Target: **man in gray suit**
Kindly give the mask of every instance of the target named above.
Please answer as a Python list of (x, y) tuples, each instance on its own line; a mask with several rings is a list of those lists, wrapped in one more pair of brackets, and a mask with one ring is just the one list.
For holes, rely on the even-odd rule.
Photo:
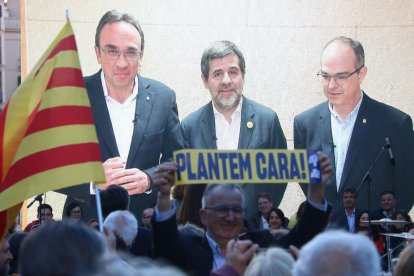
[[(101, 19), (96, 30), (95, 41), (95, 51), (98, 62), (102, 69), (94, 75), (85, 78), (86, 87), (91, 104), (101, 151), (106, 182), (101, 188), (104, 189), (111, 184), (122, 185), (131, 196), (130, 209), (139, 219), (143, 210), (155, 204), (157, 192), (151, 191), (152, 187), (151, 183), (155, 166), (172, 158), (173, 151), (182, 148), (183, 144), (178, 115), (175, 92), (160, 82), (142, 77), (139, 73), (140, 65), (144, 49), (144, 34), (137, 20), (130, 15), (109, 11)], [(95, 207), (92, 201), (90, 207)], [(89, 194), (89, 188), (85, 192)]]
[(318, 75), (321, 81), (324, 93), (328, 101), (318, 105), (297, 116), (294, 121), (294, 140), (295, 148), (300, 149), (304, 148), (320, 150), (327, 154), (334, 163), (335, 172), (326, 191), (327, 200), (335, 206), (342, 206), (342, 201), (340, 196), (345, 189), (353, 188), (357, 191), (359, 200), (357, 206), (361, 209), (368, 209), (368, 182), (362, 183), (364, 177), (378, 155), (383, 150), (383, 154), (377, 161), (370, 174), (371, 180), (371, 211), (375, 208), (381, 192), (385, 190), (392, 190), (399, 198), (399, 207), (408, 211), (412, 208), (414, 200), (414, 186), (412, 182), (414, 178), (414, 138), (413, 125), (411, 117), (395, 108), (371, 99), (360, 87), (367, 73), (364, 57), (364, 50), (360, 42), (347, 37), (338, 37), (327, 43), (321, 54), (321, 69)]
[[(245, 72), (245, 61), (242, 53), (236, 45), (229, 41), (217, 41), (204, 50), (201, 60), (201, 77), (205, 87), (211, 93), (212, 101), (186, 117), (181, 124), (186, 148), (235, 150), (240, 149), (287, 149), (287, 143), (277, 115), (273, 110), (249, 99), (242, 95)], [(246, 219), (248, 219), (257, 211), (256, 198), (257, 194), (267, 192), (271, 194), (275, 206), (279, 205), (283, 197), (287, 184), (245, 184), (243, 188), (245, 196)]]

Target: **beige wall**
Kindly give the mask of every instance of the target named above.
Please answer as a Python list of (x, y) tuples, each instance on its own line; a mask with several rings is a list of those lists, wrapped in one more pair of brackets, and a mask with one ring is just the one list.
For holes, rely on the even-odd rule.
[[(184, 117), (209, 100), (208, 91), (204, 89), (200, 77), (200, 59), (203, 49), (212, 41), (225, 39), (234, 41), (244, 53), (247, 65), (246, 82), (244, 92), (247, 96), (274, 109), (279, 116), (290, 146), (293, 138), (292, 128), (294, 116), (325, 99), (315, 75), (319, 69), (319, 57), (321, 49), (328, 40), (339, 35), (350, 36), (361, 41), (366, 51), (366, 64), (369, 69), (363, 88), (371, 97), (392, 105), (414, 116), (414, 0), (358, 0), (340, 1), (316, 0), (312, 1), (300, 0), (231, 0), (227, 1), (213, 0), (206, 1), (184, 0), (127, 0), (117, 1), (79, 0), (65, 1), (34, 0), (26, 2), (28, 57), (28, 67), (32, 67), (65, 23), (65, 9), (68, 9), (77, 40), (82, 68), (85, 75), (93, 73), (99, 69), (93, 49), (95, 28), (100, 17), (108, 10), (112, 9), (133, 14), (139, 19), (145, 33), (146, 45), (142, 70), (143, 75), (164, 82), (176, 91), (180, 117)], [(304, 197), (296, 185), (290, 185), (282, 206), (288, 215), (292, 214)]]

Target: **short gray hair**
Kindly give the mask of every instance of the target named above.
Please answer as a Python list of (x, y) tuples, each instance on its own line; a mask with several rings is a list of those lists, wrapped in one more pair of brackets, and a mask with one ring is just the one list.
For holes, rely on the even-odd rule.
[(285, 250), (281, 248), (276, 247), (272, 247), (263, 252), (261, 252), (255, 256), (248, 266), (245, 272), (244, 276), (270, 276), (274, 275), (283, 276), (292, 276), (292, 269), (295, 261), (290, 253)]
[(202, 208), (205, 208), (209, 202), (211, 198), (211, 195), (214, 189), (218, 188), (222, 188), (226, 190), (235, 190), (240, 192), (242, 199), (242, 205), (244, 205), (244, 196), (242, 188), (237, 184), (208, 184), (205, 190), (204, 191), (202, 198)]
[(356, 59), (356, 68), (361, 68), (365, 66), (365, 58), (364, 49), (361, 43), (358, 41), (348, 37), (340, 36), (334, 38), (327, 43), (324, 47), (322, 51), (322, 54), (326, 48), (331, 44), (335, 42), (337, 42), (345, 44), (349, 46), (353, 49)]
[(136, 218), (131, 212), (123, 210), (119, 210), (110, 213), (104, 221), (103, 226), (111, 230), (124, 240), (127, 246), (130, 247), (132, 244), (138, 232), (138, 223)]
[(221, 41), (217, 41), (208, 46), (204, 51), (201, 58), (201, 71), (205, 79), (208, 79), (210, 66), (209, 62), (213, 59), (218, 58), (222, 58), (226, 56), (231, 54), (235, 54), (239, 59), (239, 66), (241, 71), (244, 78), (245, 72), (245, 60), (243, 55), (239, 48), (233, 42), (225, 40)]
[(359, 276), (363, 276), (370, 275), (374, 276), (379, 275), (381, 271), (379, 254), (373, 243), (368, 237), (361, 234), (356, 234), (338, 230), (334, 230), (321, 233), (303, 247), (300, 252), (299, 257), (294, 266), (293, 275), (298, 276), (330, 275)]
[(136, 19), (131, 15), (124, 13), (120, 13), (115, 10), (112, 10), (105, 13), (100, 20), (97, 27), (95, 37), (95, 45), (96, 47), (100, 47), (99, 40), (100, 42), (100, 35), (103, 28), (106, 24), (109, 24), (115, 22), (125, 22), (130, 24), (136, 28), (141, 38), (141, 53), (143, 52), (145, 43), (144, 38), (144, 34), (140, 25), (137, 19)]

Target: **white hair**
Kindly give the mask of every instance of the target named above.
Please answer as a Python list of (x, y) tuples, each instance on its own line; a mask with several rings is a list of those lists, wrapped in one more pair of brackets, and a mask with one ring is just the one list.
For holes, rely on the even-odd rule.
[(301, 249), (299, 257), (293, 268), (293, 275), (298, 276), (332, 275), (353, 276), (364, 276), (371, 275), (375, 276), (380, 275), (381, 270), (379, 254), (372, 241), (365, 235), (350, 233), (337, 230), (323, 232), (318, 235)]
[(132, 244), (138, 232), (138, 223), (136, 218), (131, 212), (123, 210), (119, 210), (110, 213), (104, 221), (103, 226), (111, 230), (124, 240), (127, 246), (130, 247)]
[(265, 251), (260, 253), (251, 261), (246, 270), (244, 276), (271, 276), (275, 275), (282, 276), (292, 276), (292, 269), (294, 264), (294, 260), (290, 253), (285, 250), (281, 248), (276, 247), (272, 247)]

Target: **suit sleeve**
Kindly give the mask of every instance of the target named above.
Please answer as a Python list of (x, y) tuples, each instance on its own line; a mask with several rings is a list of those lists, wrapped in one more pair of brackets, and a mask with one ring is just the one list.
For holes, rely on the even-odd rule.
[[(183, 142), (178, 115), (178, 110), (176, 100), (176, 96), (173, 90), (170, 96), (166, 111), (168, 115), (164, 118), (166, 118), (163, 142), (161, 149), (161, 154), (160, 163), (164, 162), (171, 161), (173, 157), (173, 152), (183, 148)], [(153, 178), (154, 173), (156, 165), (144, 171)]]
[(327, 212), (319, 210), (315, 208), (307, 201), (303, 211), (300, 217), (296, 226), (285, 236), (278, 241), (279, 245), (283, 247), (287, 248), (291, 245), (298, 247), (302, 246), (309, 241), (314, 237), (325, 229), (327, 224), (328, 218), (332, 208), (328, 204), (328, 208)]

